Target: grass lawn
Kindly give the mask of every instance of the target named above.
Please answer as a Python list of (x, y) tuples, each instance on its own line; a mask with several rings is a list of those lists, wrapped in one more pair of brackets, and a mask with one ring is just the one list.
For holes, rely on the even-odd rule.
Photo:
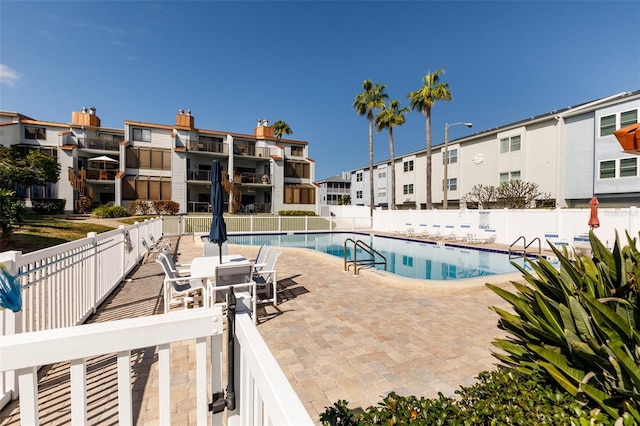
[(95, 232), (99, 233), (115, 229), (112, 227), (81, 221), (77, 221), (66, 220), (66, 216), (40, 216), (30, 215), (25, 218), (25, 222), (23, 226), (14, 228), (14, 233), (10, 242), (3, 243), (0, 247), (0, 251), (16, 250), (25, 253), (39, 250), (45, 248), (86, 237), (88, 232)]

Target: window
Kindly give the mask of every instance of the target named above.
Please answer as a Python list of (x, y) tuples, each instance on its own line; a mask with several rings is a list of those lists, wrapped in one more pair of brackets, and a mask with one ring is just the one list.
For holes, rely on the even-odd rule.
[(599, 171), (600, 179), (616, 178), (616, 173), (615, 160), (608, 160), (606, 161), (601, 161), (600, 164), (600, 169)]
[(291, 155), (294, 156), (302, 157), (303, 155), (303, 147), (299, 146), (291, 146)]
[(285, 169), (285, 177), (304, 178), (310, 178), (310, 167), (309, 163), (305, 162), (297, 161), (287, 161)]
[(386, 178), (386, 168), (384, 169), (379, 169), (378, 172), (378, 178)]
[(413, 184), (406, 184), (408, 185), (403, 185), (403, 194), (407, 195), (409, 194), (413, 194), (414, 192), (414, 188)]
[(635, 177), (638, 175), (637, 158), (624, 158), (620, 160), (620, 177)]
[(622, 128), (637, 123), (638, 114), (638, 110), (629, 110), (631, 111), (622, 112), (620, 115), (620, 128)]
[(378, 197), (381, 198), (386, 198), (386, 189), (379, 189), (378, 192)]
[(125, 200), (171, 200), (171, 182), (170, 178), (149, 176), (126, 176), (122, 182), (122, 198)]
[(356, 198), (358, 199), (362, 199), (363, 197), (362, 198), (363, 194), (363, 191), (356, 191)]
[[(453, 164), (457, 163), (457, 150), (458, 149), (448, 150), (449, 164)], [(445, 158), (445, 154), (443, 151), (442, 156), (442, 164), (444, 164)]]
[(285, 184), (284, 189), (284, 200), (283, 200), (285, 204), (315, 204), (315, 189), (312, 185), (306, 184)]
[(613, 115), (605, 116), (600, 118), (600, 137), (613, 134), (613, 132), (616, 128), (616, 118), (615, 114)]
[[(453, 191), (457, 190), (457, 178), (452, 178), (448, 179), (448, 191)], [(444, 186), (444, 181), (443, 184)]]
[(133, 128), (132, 131), (132, 136), (134, 141), (151, 142), (151, 132), (149, 129)]
[(357, 174), (356, 172), (356, 182), (362, 182), (363, 180), (363, 174), (362, 172), (358, 172)]
[(520, 171), (511, 171), (513, 172), (508, 172), (500, 173), (499, 178), (499, 182), (500, 184), (511, 181), (519, 181), (521, 177), (521, 175)]
[(126, 167), (131, 168), (163, 170), (171, 170), (171, 151), (168, 149), (140, 148), (141, 147), (128, 147), (126, 153)]
[(46, 127), (25, 126), (24, 131), (24, 137), (25, 139), (36, 140), (46, 140)]
[(500, 139), (500, 153), (504, 153), (518, 151), (521, 149), (521, 135), (516, 135), (518, 136), (514, 136)]
[(407, 161), (403, 162), (404, 172), (413, 171), (414, 169), (414, 161), (412, 160)]

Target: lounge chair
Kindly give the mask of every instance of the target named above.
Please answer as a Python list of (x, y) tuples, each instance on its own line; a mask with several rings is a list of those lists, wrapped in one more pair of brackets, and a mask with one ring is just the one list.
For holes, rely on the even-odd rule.
[(454, 236), (454, 240), (460, 242), (464, 241), (468, 241), (473, 235), (471, 231), (471, 226), (467, 224), (462, 224), (455, 232)]
[(439, 239), (441, 235), (441, 228), (439, 224), (433, 224), (430, 230), (427, 231), (427, 233), (426, 237), (432, 239)]
[(441, 234), (439, 238), (443, 240), (454, 240), (456, 235), (455, 230), (455, 226), (453, 225), (445, 225), (444, 231)]
[(158, 247), (163, 250), (170, 251), (171, 251), (171, 245), (170, 241), (166, 240), (161, 236), (157, 241), (155, 238), (152, 234), (149, 234), (149, 239), (153, 247)]
[(428, 235), (428, 228), (426, 224), (419, 224), (418, 229), (418, 233), (417, 231), (416, 236), (426, 238)]
[(407, 237), (412, 237), (415, 235), (415, 231), (411, 223), (407, 223), (406, 226), (407, 226), (404, 233)]
[(560, 248), (566, 246), (568, 249), (570, 245), (569, 241), (560, 238), (558, 233), (552, 232), (548, 232), (544, 234), (544, 236), (545, 241), (550, 245)]
[(142, 263), (146, 263), (151, 257), (154, 260), (156, 260), (159, 253), (163, 252), (163, 248), (156, 245), (149, 245), (146, 240), (145, 238), (140, 238), (141, 244), (142, 244), (146, 251), (146, 252), (143, 257), (142, 262)]
[(277, 280), (276, 265), (278, 257), (281, 255), (281, 252), (275, 249), (269, 250), (266, 260), (266, 266), (258, 272), (254, 274), (253, 279), (256, 284), (256, 293), (259, 298), (257, 303), (264, 303), (271, 302), (275, 307), (277, 304)]
[(583, 255), (591, 256), (592, 252), (591, 244), (588, 235), (576, 235), (573, 239), (572, 247), (576, 255), (585, 254)]
[(158, 255), (155, 261), (161, 265), (165, 274), (164, 283), (164, 305), (165, 313), (169, 312), (171, 306), (177, 304), (182, 304), (186, 310), (190, 302), (196, 302), (198, 299), (197, 295), (199, 292), (199, 298), (203, 304), (207, 304), (207, 290), (205, 284), (202, 279), (188, 276), (183, 276), (172, 270), (165, 255)]
[(492, 229), (483, 229), (485, 230), (481, 232), (473, 237), (471, 241), (472, 242), (479, 244), (488, 244), (493, 243), (495, 242), (497, 238), (496, 231)]

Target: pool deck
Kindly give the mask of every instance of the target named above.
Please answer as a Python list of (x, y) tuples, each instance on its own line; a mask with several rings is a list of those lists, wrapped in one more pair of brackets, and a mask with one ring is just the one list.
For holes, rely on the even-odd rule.
[[(491, 354), (491, 340), (506, 335), (496, 327), (498, 317), (489, 306), (508, 308), (508, 304), (484, 286), (485, 282), (508, 285), (508, 281), (520, 277), (513, 274), (485, 277), (455, 285), (406, 279), (374, 271), (364, 271), (359, 275), (343, 271), (343, 259), (306, 249), (280, 248), (282, 252), (277, 264), (279, 286), (277, 307), (266, 305), (258, 308), (258, 329), (314, 421), (319, 424), (319, 414), (339, 399), (347, 400), (351, 409), (363, 409), (376, 404), (392, 390), (404, 395), (437, 397), (438, 391), (451, 396), (461, 386), (471, 385), (477, 373), (494, 368), (497, 361)], [(89, 323), (162, 313), (162, 273), (159, 265), (149, 261), (136, 270), (99, 309)], [(136, 424), (157, 425), (157, 356), (152, 349), (139, 351), (136, 368), (144, 368), (145, 375), (138, 375), (134, 384), (134, 414)], [(64, 424), (70, 421), (68, 399), (65, 403), (65, 385), (68, 393), (68, 377), (54, 366), (41, 373), (40, 400), (43, 424)], [(90, 401), (89, 413), (92, 424), (116, 424), (113, 363), (103, 361), (89, 387), (104, 397)], [(185, 391), (172, 400), (175, 424), (194, 424), (195, 404)], [(202, 254), (202, 245), (192, 235), (173, 239), (179, 262), (185, 263)], [(172, 357), (172, 362), (181, 373), (177, 389), (190, 385), (189, 357), (190, 349), (186, 344), (184, 349)], [(0, 414), (0, 425), (18, 424), (19, 404), (11, 403)], [(230, 245), (229, 252), (254, 258), (259, 247)]]

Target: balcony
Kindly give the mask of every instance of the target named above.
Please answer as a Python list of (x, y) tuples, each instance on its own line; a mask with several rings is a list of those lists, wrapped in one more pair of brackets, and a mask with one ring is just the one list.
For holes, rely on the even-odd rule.
[(101, 137), (99, 138), (78, 138), (78, 144), (79, 148), (98, 150), (109, 151), (119, 151), (120, 144), (123, 140), (123, 138), (117, 138)]
[(86, 172), (86, 180), (104, 180), (111, 181), (115, 180), (115, 175), (119, 172), (118, 170), (104, 169), (84, 169)]
[(269, 158), (271, 154), (270, 152), (270, 148), (266, 147), (257, 147), (249, 145), (237, 143), (234, 146), (234, 155), (256, 157), (260, 157)]
[(258, 173), (253, 173), (243, 172), (239, 173), (235, 172), (233, 178), (233, 184), (250, 184), (267, 185), (271, 185), (272, 180), (272, 176), (268, 174)]
[(194, 152), (204, 152), (211, 153), (228, 154), (228, 146), (222, 142), (217, 141), (205, 140), (202, 138), (199, 140), (192, 140), (188, 142), (188, 150)]

